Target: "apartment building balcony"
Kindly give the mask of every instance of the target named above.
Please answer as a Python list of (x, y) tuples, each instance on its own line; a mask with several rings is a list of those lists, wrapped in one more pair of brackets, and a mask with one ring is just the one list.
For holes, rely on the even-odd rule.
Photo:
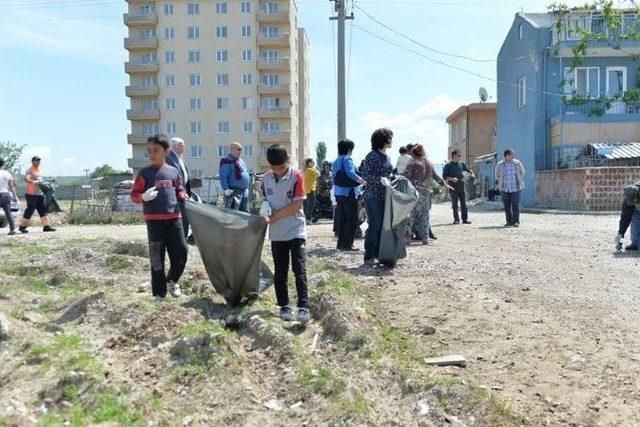
[(260, 59), (258, 62), (258, 69), (267, 71), (278, 70), (286, 70), (286, 71), (290, 70), (290, 62), (289, 58), (282, 58), (284, 59), (273, 60), (269, 61), (269, 60)]
[(158, 15), (154, 13), (148, 14), (124, 14), (123, 17), (124, 24), (131, 27), (137, 26), (141, 26), (156, 25), (158, 21)]
[(290, 84), (286, 83), (287, 84), (269, 85), (262, 83), (258, 87), (259, 93), (264, 95), (271, 94), (289, 94), (291, 89)]
[(621, 19), (619, 28), (613, 29), (608, 28), (605, 18), (600, 13), (588, 13), (584, 14), (574, 14), (562, 19), (561, 25), (553, 31), (553, 42), (559, 44), (558, 55), (563, 57), (574, 56), (573, 48), (582, 38), (582, 30), (593, 34), (602, 39), (590, 41), (586, 56), (626, 56), (640, 53), (640, 44), (635, 40), (625, 40), (620, 38), (640, 29), (640, 21), (634, 13), (625, 13)]
[(270, 132), (266, 132), (262, 131), (259, 134), (259, 143), (268, 143), (272, 144), (277, 143), (286, 143), (290, 142), (291, 138), (291, 131)]
[(148, 136), (144, 135), (134, 134), (128, 134), (127, 136), (127, 140), (128, 144), (133, 145), (146, 145)]
[(609, 96), (604, 93), (591, 93), (589, 98), (579, 103), (574, 103), (568, 102), (562, 106), (562, 112), (561, 116), (563, 121), (597, 121), (608, 122), (631, 121), (636, 121), (640, 122), (640, 102), (625, 102), (621, 100), (617, 100), (611, 101)]
[(277, 12), (270, 12), (260, 6), (258, 14), (258, 21), (262, 23), (282, 23), (289, 22), (290, 18), (289, 2), (278, 3), (278, 8)]
[(288, 47), (290, 44), (290, 33), (280, 33), (273, 35), (263, 34), (259, 34), (257, 40), (258, 46), (265, 47)]
[(159, 64), (156, 62), (148, 63), (144, 63), (125, 62), (125, 72), (129, 74), (140, 73), (155, 73), (159, 71)]
[(124, 39), (124, 48), (128, 50), (133, 50), (156, 49), (158, 46), (158, 41), (157, 37), (151, 37), (147, 39), (141, 39), (128, 37)]
[(291, 107), (279, 107), (265, 108), (261, 107), (258, 114), (259, 118), (264, 119), (272, 119), (285, 118), (289, 118), (291, 113)]
[(160, 110), (150, 110), (146, 111), (142, 110), (137, 110), (129, 109), (126, 114), (128, 120), (146, 120), (144, 121), (153, 120), (160, 120)]
[(149, 165), (149, 160), (147, 159), (133, 158), (129, 158), (128, 160), (128, 164), (129, 168), (136, 169), (140, 169), (144, 167)]
[(131, 97), (141, 96), (142, 97), (159, 96), (159, 87), (157, 86), (146, 87), (140, 86), (125, 86), (125, 92), (126, 96)]

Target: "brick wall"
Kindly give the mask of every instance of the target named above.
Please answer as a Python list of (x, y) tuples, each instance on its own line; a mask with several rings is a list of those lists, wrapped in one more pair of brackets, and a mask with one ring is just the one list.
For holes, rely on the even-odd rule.
[(583, 168), (536, 172), (536, 179), (535, 200), (538, 207), (594, 211), (619, 210), (622, 199), (622, 192), (624, 187), (640, 179), (640, 167), (593, 167), (591, 168)]

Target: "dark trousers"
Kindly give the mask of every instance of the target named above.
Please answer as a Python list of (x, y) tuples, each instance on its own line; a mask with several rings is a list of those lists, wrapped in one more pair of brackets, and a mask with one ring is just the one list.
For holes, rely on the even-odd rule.
[(13, 216), (11, 210), (11, 205), (12, 195), (9, 193), (0, 193), (0, 208), (4, 210), (6, 220), (9, 226), (10, 231), (15, 230), (15, 224)]
[(186, 212), (185, 206), (185, 202), (179, 202), (179, 205), (182, 217), (182, 224), (184, 235), (186, 238), (188, 236), (189, 228), (189, 223)]
[(454, 190), (449, 192), (451, 198), (454, 221), (455, 220), (459, 221), (458, 206), (458, 200), (460, 203), (460, 208), (463, 222), (468, 220), (468, 208), (467, 210), (465, 191), (464, 185), (455, 185)]
[(337, 225), (338, 240), (337, 244), (337, 248), (347, 250), (352, 248), (356, 232), (356, 228), (358, 224), (357, 209), (358, 211), (357, 201), (355, 197), (341, 196), (336, 196), (336, 201), (337, 203), (336, 210), (340, 219)]
[(378, 258), (380, 239), (384, 214), (384, 208), (385, 204), (384, 200), (370, 199), (365, 199), (365, 210), (366, 208), (368, 226), (365, 238), (365, 252), (364, 257), (365, 261)]
[(519, 206), (520, 200), (520, 191), (511, 193), (501, 192), (502, 199), (505, 211), (506, 221), (509, 224), (514, 224), (520, 222), (519, 218), (520, 216)]
[(306, 198), (304, 202), (304, 211), (306, 219), (306, 220), (310, 221), (312, 218), (314, 214), (316, 202), (316, 191), (312, 191), (312, 192), (306, 194)]
[[(165, 297), (167, 293), (167, 281), (176, 282), (179, 280), (185, 268), (187, 260), (188, 249), (180, 219), (175, 219), (171, 220), (155, 220), (146, 222), (148, 235), (152, 282), (152, 290), (153, 296)], [(168, 274), (165, 274), (165, 252), (169, 252), (170, 266)]]
[(34, 195), (26, 194), (25, 197), (26, 197), (27, 207), (22, 215), (24, 219), (28, 220), (32, 217), (33, 213), (37, 210), (38, 214), (41, 218), (47, 216), (47, 213), (45, 205), (45, 195)]
[(299, 238), (288, 241), (272, 241), (271, 243), (274, 266), (274, 285), (276, 293), (277, 303), (280, 307), (289, 306), (288, 283), (289, 261), (291, 258), (291, 264), (295, 279), (297, 294), (297, 304), (298, 308), (308, 308), (308, 297), (306, 265), (305, 240)]

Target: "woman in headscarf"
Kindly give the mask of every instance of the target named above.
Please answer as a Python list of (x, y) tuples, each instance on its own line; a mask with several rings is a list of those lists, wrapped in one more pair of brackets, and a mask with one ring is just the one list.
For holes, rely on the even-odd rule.
[(421, 240), (424, 245), (428, 244), (430, 223), (429, 225), (429, 214), (431, 206), (431, 194), (438, 184), (450, 189), (452, 188), (443, 181), (441, 177), (436, 173), (432, 163), (426, 157), (426, 153), (422, 144), (417, 144), (412, 149), (410, 153), (412, 157), (407, 166), (403, 175), (410, 181), (419, 193), (419, 201), (406, 224), (406, 238), (408, 242), (415, 232), (418, 240)]

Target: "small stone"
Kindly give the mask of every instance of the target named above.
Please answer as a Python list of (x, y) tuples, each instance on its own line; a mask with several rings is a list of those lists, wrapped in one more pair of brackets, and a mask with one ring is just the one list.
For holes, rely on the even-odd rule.
[(188, 415), (184, 417), (182, 421), (183, 422), (183, 426), (188, 426), (192, 424), (194, 420), (194, 417), (190, 415)]
[(10, 330), (9, 322), (7, 318), (2, 314), (0, 314), (0, 340), (5, 340), (9, 338)]
[(418, 400), (416, 403), (416, 410), (418, 411), (419, 415), (424, 416), (429, 414), (430, 410), (430, 408), (428, 404), (423, 400)]
[(466, 361), (464, 357), (459, 355), (449, 355), (447, 356), (438, 357), (430, 358), (426, 358), (425, 363), (430, 366), (453, 366), (466, 367)]
[(426, 325), (421, 325), (417, 326), (413, 326), (409, 328), (409, 332), (420, 335), (430, 335), (435, 334), (436, 330), (434, 327)]
[(32, 299), (32, 304), (37, 305), (41, 304), (43, 302), (43, 298), (39, 297), (36, 297)]
[(291, 405), (290, 405), (289, 409), (294, 410), (295, 410), (301, 407), (302, 405), (302, 401), (299, 401), (295, 403)]
[(507, 298), (504, 299), (504, 302), (507, 303), (512, 303), (513, 301), (512, 299), (507, 297)]
[(325, 271), (318, 273), (316, 273), (310, 276), (308, 281), (310, 286), (323, 286), (328, 284), (330, 280), (330, 276), (329, 272)]
[(43, 316), (38, 313), (30, 312), (28, 312), (23, 315), (22, 320), (35, 324), (41, 323), (43, 320)]
[(298, 333), (304, 331), (306, 327), (305, 324), (302, 323), (298, 321), (291, 321), (288, 326), (285, 327), (285, 329), (292, 333)]
[(263, 406), (269, 409), (276, 411), (282, 411), (283, 408), (282, 407), (280, 403), (275, 399), (272, 399), (268, 401), (264, 403), (263, 402)]
[(137, 292), (142, 293), (146, 292), (150, 289), (151, 285), (150, 282), (145, 282), (143, 283), (138, 285)]
[(526, 287), (521, 288), (522, 291), (529, 291), (530, 289), (528, 286)]

